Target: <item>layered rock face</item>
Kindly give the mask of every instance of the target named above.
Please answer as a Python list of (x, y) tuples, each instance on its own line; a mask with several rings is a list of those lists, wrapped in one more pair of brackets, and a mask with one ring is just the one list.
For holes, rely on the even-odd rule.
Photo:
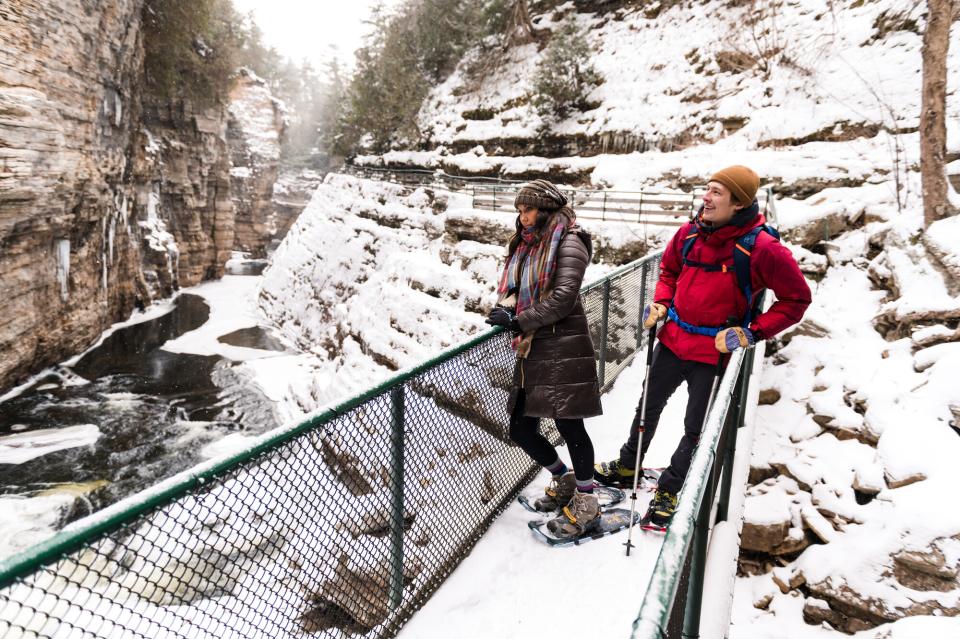
[(272, 96), (265, 82), (246, 70), (242, 70), (230, 96), (228, 138), (233, 167), (230, 172), (230, 181), (236, 210), (235, 225), (235, 249), (250, 253), (255, 257), (265, 257), (269, 243), (285, 233), (292, 220), (279, 220), (273, 204), (274, 185), (277, 180), (281, 141), (285, 125), (283, 108), (280, 102)]
[(234, 207), (230, 191), (230, 157), (226, 139), (227, 116), (222, 105), (202, 107), (183, 100), (169, 101), (144, 98), (140, 143), (132, 152), (136, 192), (137, 218), (143, 234), (144, 272), (154, 296), (167, 296), (177, 287), (194, 285), (205, 279), (221, 277), (234, 242)]
[(111, 324), (129, 316), (132, 310), (181, 287), (221, 276), (237, 236), (232, 186), (240, 189), (239, 249), (259, 251), (274, 234), (269, 223), (282, 124), (280, 112), (264, 86), (240, 78), (241, 103), (251, 105), (247, 124), (241, 119), (245, 153), (243, 168), (257, 162), (257, 179), (231, 185), (231, 153), (228, 144), (228, 107), (222, 103), (203, 105), (151, 96), (142, 91), (144, 51), (141, 22), (144, 0), (108, 0), (92, 4), (81, 0), (27, 1), (0, 4), (0, 292), (5, 311), (0, 321), (0, 390), (34, 372), (85, 349)]
[(0, 293), (5, 311), (0, 319), (0, 389), (36, 368), (83, 349), (116, 319), (127, 315), (145, 292), (139, 268), (138, 232), (133, 218), (132, 193), (126, 174), (128, 151), (138, 119), (139, 89), (143, 53), (140, 32), (142, 0), (106, 0), (95, 7), (79, 0), (50, 3), (29, 0), (4, 4), (0, 14), (0, 155)]

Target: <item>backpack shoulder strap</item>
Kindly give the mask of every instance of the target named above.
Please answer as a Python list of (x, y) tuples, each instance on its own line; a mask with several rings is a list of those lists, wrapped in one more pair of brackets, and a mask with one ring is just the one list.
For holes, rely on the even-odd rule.
[(743, 325), (748, 326), (754, 314), (752, 282), (750, 266), (750, 258), (756, 244), (757, 238), (761, 232), (766, 232), (775, 239), (779, 240), (779, 233), (773, 228), (765, 224), (752, 229), (737, 240), (733, 251), (734, 269), (738, 285), (747, 300), (748, 310)]
[(690, 231), (683, 237), (683, 245), (681, 251), (681, 261), (686, 264), (687, 261), (687, 257), (694, 245), (699, 235), (696, 227), (691, 226)]

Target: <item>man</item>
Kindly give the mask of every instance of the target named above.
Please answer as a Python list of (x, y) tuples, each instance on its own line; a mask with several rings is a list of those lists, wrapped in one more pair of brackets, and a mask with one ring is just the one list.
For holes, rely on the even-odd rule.
[[(688, 399), (684, 423), (684, 435), (659, 480), (657, 490), (643, 521), (645, 527), (663, 530), (669, 524), (701, 431), (718, 362), (725, 354), (770, 338), (799, 321), (811, 301), (810, 291), (791, 252), (766, 230), (751, 231), (766, 224), (755, 197), (760, 181), (755, 171), (743, 166), (729, 166), (710, 177), (702, 207), (692, 222), (683, 226), (665, 248), (653, 303), (644, 309), (643, 326), (649, 330), (661, 319), (667, 320), (660, 330), (650, 372), (644, 431), (640, 434), (641, 399), (626, 442), (622, 445), (618, 459), (595, 465), (595, 474), (602, 483), (617, 486), (632, 486), (638, 454), (641, 462), (653, 439), (663, 407), (682, 382), (688, 382)], [(749, 289), (742, 289), (734, 269), (734, 251), (749, 254)], [(766, 287), (772, 290), (778, 299), (767, 312), (756, 315), (755, 302)], [(744, 248), (744, 242), (755, 232), (756, 238), (752, 250)], [(743, 280), (748, 269), (741, 256)]]

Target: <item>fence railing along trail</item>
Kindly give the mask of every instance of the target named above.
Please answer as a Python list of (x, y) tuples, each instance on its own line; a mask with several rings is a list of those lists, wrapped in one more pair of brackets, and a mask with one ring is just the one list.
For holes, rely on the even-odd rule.
[[(508, 438), (507, 392), (515, 359), (506, 334), (495, 328), (304, 421), (268, 433), (242, 453), (206, 463), (73, 524), (29, 550), (0, 562), (0, 635), (6, 637), (304, 637), (392, 637), (459, 564), (491, 524), (540, 469)], [(715, 495), (730, 491), (724, 474), (747, 389), (752, 350), (731, 359), (681, 497), (676, 526), (668, 534), (639, 618), (636, 636), (680, 636), (667, 628), (667, 618), (693, 619), (697, 610), (709, 511)], [(606, 391), (646, 343), (639, 319), (659, 276), (659, 252), (620, 268), (581, 291), (597, 353), (600, 383)]]
[[(683, 226), (695, 212), (703, 194), (703, 189), (696, 189), (689, 192), (657, 190), (628, 191), (601, 189), (579, 189), (560, 185), (561, 189), (569, 196), (579, 218), (652, 224), (663, 226)], [(437, 186), (472, 195), (472, 208), (515, 214), (514, 201), (516, 194), (523, 182), (487, 177), (451, 175), (440, 171), (359, 166), (350, 165), (347, 172), (357, 176), (408, 185)], [(763, 212), (768, 212), (773, 203), (770, 189), (762, 189), (757, 196)]]

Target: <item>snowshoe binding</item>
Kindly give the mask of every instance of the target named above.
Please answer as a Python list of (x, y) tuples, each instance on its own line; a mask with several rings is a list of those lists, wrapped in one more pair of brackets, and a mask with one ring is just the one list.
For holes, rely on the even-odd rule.
[[(561, 503), (554, 499), (549, 499), (549, 485), (545, 492), (545, 496), (532, 501), (530, 497), (521, 494), (517, 499), (521, 506), (528, 511), (543, 514), (557, 514), (570, 500)], [(615, 506), (624, 500), (626, 496), (623, 490), (609, 486), (595, 485), (594, 490), (601, 510)]]

